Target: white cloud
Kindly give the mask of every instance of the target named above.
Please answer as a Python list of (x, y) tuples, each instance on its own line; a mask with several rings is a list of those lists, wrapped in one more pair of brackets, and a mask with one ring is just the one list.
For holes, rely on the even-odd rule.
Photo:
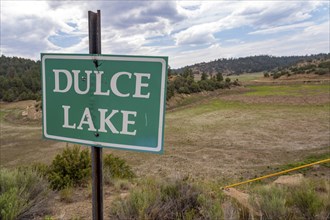
[(220, 58), (240, 57), (265, 54), (279, 56), (301, 55), (323, 53), (330, 53), (330, 43), (329, 38), (330, 34), (329, 29), (329, 20), (320, 24), (307, 27), (301, 31), (289, 36), (284, 36), (274, 39), (266, 39), (261, 41), (245, 43), (239, 43), (229, 46), (220, 46), (219, 44), (215, 44), (203, 49), (186, 52), (176, 53), (171, 60), (175, 60), (174, 66), (184, 66), (187, 64), (191, 64), (210, 61)]
[(262, 29), (248, 33), (248, 34), (252, 35), (261, 34), (272, 34), (287, 31), (292, 31), (296, 29), (303, 28), (310, 26), (314, 24), (313, 22), (301, 22), (303, 23), (299, 23), (290, 25), (285, 25), (276, 27), (266, 28), (267, 29)]
[[(251, 55), (265, 53), (276, 55), (282, 55), (329, 52), (329, 2), (308, 1), (167, 1), (7, 1), (1, 1), (1, 53), (10, 56), (22, 56), (38, 60), (41, 52), (88, 53), (88, 32), (87, 11), (101, 9), (102, 31), (102, 52), (120, 54), (161, 55), (170, 56), (170, 65), (175, 68), (194, 63), (212, 60), (223, 57)], [(241, 31), (235, 32), (236, 28)]]
[(50, 42), (48, 38), (53, 35), (56, 35), (57, 31), (74, 35), (75, 28), (69, 25), (68, 22), (72, 22), (76, 23), (77, 27), (84, 26), (80, 21), (80, 11), (78, 7), (70, 8), (63, 8), (59, 7), (54, 10), (50, 10), (48, 2), (40, 1), (27, 2), (23, 1), (5, 1), (1, 3), (2, 8), (1, 13), (1, 44), (2, 54), (28, 57), (36, 59), (40, 57), (40, 52), (53, 51), (53, 52), (65, 50), (64, 49)]
[(211, 23), (196, 25), (183, 31), (179, 32), (179, 33), (174, 35), (175, 40), (177, 45), (188, 45), (205, 44), (209, 44), (214, 43), (215, 39), (212, 33), (219, 29), (219, 25), (217, 22), (213, 22)]
[[(214, 33), (243, 26), (249, 26), (258, 30), (252, 33), (262, 32), (260, 28), (264, 29), (263, 33), (274, 31), (284, 30), (285, 24), (289, 24), (286, 29), (300, 26), (298, 25), (289, 23), (303, 21), (311, 17), (311, 12), (313, 12), (320, 3), (314, 2), (307, 2), (303, 3), (299, 2), (286, 2), (284, 5), (283, 2), (263, 2), (257, 1), (253, 2), (249, 1), (237, 2), (220, 2), (222, 1), (210, 4), (206, 3), (193, 4), (194, 8), (198, 6), (198, 9), (192, 11), (185, 9), (186, 5), (182, 4), (182, 9), (190, 19), (197, 17), (198, 24), (191, 23), (194, 25), (178, 32), (174, 36), (177, 45), (202, 44), (212, 44), (215, 40)], [(225, 13), (214, 13), (219, 11), (225, 11)], [(210, 12), (211, 16), (207, 16)], [(305, 26), (308, 23), (304, 23)]]

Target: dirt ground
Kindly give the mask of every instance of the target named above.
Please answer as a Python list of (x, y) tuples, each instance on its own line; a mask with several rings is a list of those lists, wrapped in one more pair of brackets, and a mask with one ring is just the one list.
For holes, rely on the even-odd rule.
[(238, 94), (231, 94), (224, 96), (221, 97), (222, 100), (231, 101), (237, 101), (249, 104), (268, 104), (299, 105), (320, 105), (327, 104), (329, 101), (329, 93), (324, 93), (322, 94), (307, 94), (299, 96), (289, 96), (291, 95), (281, 96), (274, 95), (266, 96), (249, 96)]
[(273, 84), (294, 84), (301, 83), (305, 84), (316, 83), (329, 83), (330, 81), (330, 75), (328, 74), (323, 75), (309, 74), (295, 74), (297, 75), (286, 76), (288, 75), (281, 76), (281, 77), (277, 79), (273, 79), (272, 77), (265, 77), (261, 76), (255, 79), (249, 81), (244, 84), (246, 84), (250, 85)]

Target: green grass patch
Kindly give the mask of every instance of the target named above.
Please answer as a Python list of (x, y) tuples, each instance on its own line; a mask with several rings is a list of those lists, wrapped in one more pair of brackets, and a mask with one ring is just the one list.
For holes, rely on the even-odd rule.
[[(307, 157), (302, 161), (293, 163), (285, 164), (278, 168), (281, 170), (285, 170), (290, 169), (301, 166), (305, 165), (330, 158), (330, 151), (329, 153), (325, 153), (320, 155), (312, 155)], [(321, 163), (320, 165), (325, 167), (330, 168), (330, 163), (328, 162), (326, 163)], [(312, 167), (307, 167), (300, 170), (302, 172), (304, 172), (311, 168)]]
[(249, 86), (249, 88), (253, 90), (247, 93), (244, 95), (249, 96), (296, 96), (296, 97), (308, 95), (317, 95), (330, 93), (330, 85), (328, 84), (321, 84), (319, 85), (284, 85), (262, 86)]
[(184, 117), (200, 115), (206, 113), (222, 110), (230, 110), (245, 111), (274, 110), (279, 111), (277, 110), (282, 110), (288, 113), (309, 113), (317, 111), (328, 111), (330, 106), (329, 104), (317, 105), (297, 105), (283, 104), (275, 103), (271, 104), (255, 103), (245, 103), (238, 101), (227, 101), (217, 99), (219, 100), (210, 100), (209, 102), (194, 106), (189, 107), (191, 108), (181, 109), (168, 113), (171, 115), (180, 114), (180, 115), (184, 114), (186, 116)]
[(222, 110), (229, 110), (233, 109), (246, 110), (251, 108), (262, 107), (262, 105), (256, 104), (248, 104), (237, 101), (233, 101), (215, 100), (209, 100), (208, 102), (200, 104), (200, 105), (193, 106), (189, 108), (183, 109), (177, 110), (179, 111), (172, 112), (169, 114), (185, 114), (186, 116), (193, 115), (199, 115), (210, 112)]
[(8, 112), (2, 109), (0, 109), (0, 121), (2, 122), (3, 121), (5, 116)]
[(192, 95), (188, 97), (186, 97), (180, 101), (178, 103), (174, 108), (176, 108), (189, 105), (203, 100), (204, 98), (205, 100), (205, 97), (200, 95)]

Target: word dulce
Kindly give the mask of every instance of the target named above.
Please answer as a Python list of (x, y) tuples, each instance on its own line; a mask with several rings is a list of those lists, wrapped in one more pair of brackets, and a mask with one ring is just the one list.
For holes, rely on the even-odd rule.
[[(150, 78), (150, 73), (140, 73), (120, 72), (115, 73), (111, 78), (109, 85), (109, 88), (102, 88), (101, 85), (103, 85), (102, 80), (103, 71), (97, 71), (85, 70), (85, 77), (80, 76), (81, 70), (74, 70), (70, 71), (65, 69), (53, 69), (55, 81), (53, 93), (65, 93), (71, 90), (73, 85), (73, 90), (80, 95), (88, 94), (90, 91), (91, 75), (95, 74), (95, 90), (91, 91), (94, 95), (109, 96), (112, 94), (119, 97), (130, 97), (142, 99), (149, 99), (151, 93), (147, 91), (149, 84), (147, 83)], [(107, 133), (109, 131), (114, 134), (132, 135), (136, 135), (136, 129), (132, 128), (135, 123), (135, 119), (138, 113), (135, 111), (119, 110), (115, 109), (111, 110), (99, 108), (98, 110), (99, 116), (99, 127), (95, 128), (94, 122), (91, 115), (90, 109), (86, 106), (79, 122), (74, 122), (70, 121), (70, 110), (71, 106), (66, 105), (62, 105), (63, 113), (63, 118), (64, 118), (62, 127), (68, 129), (74, 129), (83, 130), (87, 128), (88, 131)], [(119, 91), (117, 84), (118, 79), (122, 77), (128, 80), (135, 80), (135, 92), (132, 94), (128, 92)], [(122, 124), (120, 132), (111, 121), (111, 119), (117, 117), (121, 117)], [(79, 84), (80, 79), (86, 81), (85, 89), (80, 89)], [(67, 80), (60, 80), (60, 75), (64, 76)]]

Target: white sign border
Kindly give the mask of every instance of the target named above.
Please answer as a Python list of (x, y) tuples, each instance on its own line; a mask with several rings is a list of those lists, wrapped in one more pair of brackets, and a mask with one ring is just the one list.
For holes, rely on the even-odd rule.
[[(43, 133), (46, 138), (64, 141), (84, 144), (92, 146), (108, 147), (112, 148), (125, 149), (152, 152), (161, 152), (163, 143), (164, 114), (165, 106), (164, 107), (165, 92), (166, 78), (165, 80), (166, 72), (166, 63), (165, 59), (161, 58), (144, 57), (122, 56), (90, 55), (65, 55), (53, 54), (55, 55), (47, 54), (42, 54), (42, 66), (43, 100)], [(124, 61), (149, 62), (158, 62), (162, 64), (162, 68), (160, 102), (159, 121), (158, 136), (157, 147), (150, 147), (131, 145), (91, 141), (82, 139), (71, 138), (52, 135), (47, 133), (47, 129), (46, 96), (46, 78), (45, 63), (46, 59), (65, 59), (88, 60), (101, 60)]]

